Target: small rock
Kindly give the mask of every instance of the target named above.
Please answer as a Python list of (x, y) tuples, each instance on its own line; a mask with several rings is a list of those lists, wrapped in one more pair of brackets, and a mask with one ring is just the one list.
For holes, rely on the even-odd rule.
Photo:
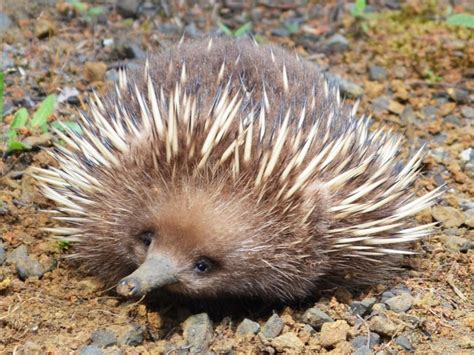
[(6, 258), (6, 252), (4, 248), (2, 243), (0, 241), (0, 267), (5, 262)]
[(460, 237), (453, 235), (440, 235), (440, 240), (444, 242), (444, 244), (448, 249), (453, 251), (460, 252), (466, 251), (470, 249), (474, 249), (474, 243), (465, 238)]
[(142, 49), (138, 43), (127, 41), (121, 41), (114, 46), (112, 51), (111, 56), (113, 60), (136, 59), (145, 59), (146, 57), (145, 51)]
[(399, 337), (395, 338), (395, 343), (399, 345), (408, 351), (413, 351), (414, 349), (407, 337), (403, 336), (397, 336)]
[(12, 25), (12, 21), (10, 18), (10, 17), (3, 13), (0, 13), (0, 34), (4, 32), (9, 29)]
[(81, 355), (103, 355), (104, 353), (100, 348), (94, 345), (87, 345), (89, 346), (85, 346), (80, 349), (78, 354)]
[(369, 68), (369, 79), (373, 81), (382, 81), (386, 79), (387, 77), (387, 73), (385, 69), (385, 68), (375, 65), (370, 65)]
[(352, 338), (351, 345), (356, 349), (357, 349), (361, 347), (367, 346), (370, 348), (372, 348), (380, 343), (380, 336), (376, 333), (370, 332), (370, 337), (368, 336), (358, 336), (353, 339)]
[(122, 345), (137, 346), (142, 344), (144, 340), (145, 336), (145, 328), (139, 325), (130, 325), (128, 330), (124, 333), (124, 335), (119, 338), (118, 343), (120, 345)]
[(20, 259), (28, 256), (27, 248), (26, 245), (22, 244), (16, 248), (7, 255), (6, 262), (8, 264), (14, 264)]
[(284, 324), (282, 319), (276, 314), (273, 314), (262, 327), (260, 332), (265, 338), (270, 339), (277, 337), (281, 332), (283, 329)]
[(139, 14), (140, 7), (142, 3), (142, 0), (117, 0), (116, 5), (116, 9), (119, 14), (125, 18), (134, 18), (138, 16)]
[(463, 116), (469, 119), (470, 119), (474, 118), (474, 108), (473, 108), (469, 106), (464, 106), (461, 108), (461, 112)]
[(377, 97), (372, 100), (372, 104), (373, 108), (376, 113), (381, 113), (385, 111), (388, 107), (390, 103), (390, 99), (388, 97), (384, 96), (380, 96), (378, 97)]
[(101, 62), (86, 62), (84, 68), (84, 77), (88, 82), (103, 81), (107, 69), (107, 65), (105, 63)]
[(388, 108), (387, 106), (388, 111), (397, 115), (401, 115), (403, 112), (405, 107), (401, 104), (396, 101), (392, 100), (390, 100), (389, 103)]
[(37, 21), (35, 28), (35, 36), (39, 39), (43, 39), (52, 36), (55, 32), (55, 26), (53, 22), (43, 19)]
[(304, 349), (304, 343), (298, 338), (296, 334), (292, 332), (288, 332), (273, 339), (271, 343), (275, 348), (279, 352), (286, 352), (290, 351), (298, 353), (302, 353)]
[(246, 318), (239, 325), (236, 330), (236, 333), (240, 335), (253, 334), (257, 334), (260, 329), (260, 325), (258, 323)]
[(302, 319), (303, 322), (308, 324), (315, 328), (315, 329), (319, 329), (324, 323), (329, 322), (334, 322), (334, 320), (324, 312), (318, 308), (314, 307), (309, 309), (303, 314)]
[(44, 146), (48, 146), (53, 141), (53, 137), (52, 134), (47, 132), (42, 134), (38, 136), (34, 136), (36, 135), (26, 137), (23, 141), (26, 145), (27, 144), (32, 147)]
[(455, 115), (449, 115), (445, 117), (444, 118), (444, 122), (449, 123), (450, 123), (457, 126), (461, 126), (461, 121), (459, 117)]
[(353, 301), (350, 306), (351, 310), (353, 314), (362, 316), (366, 314), (371, 311), (372, 308), (376, 301), (376, 299), (372, 297), (368, 298), (361, 301)]
[(449, 97), (456, 102), (461, 104), (465, 104), (469, 103), (469, 93), (467, 90), (456, 88), (451, 88), (447, 90)]
[(464, 150), (460, 153), (460, 157), (462, 161), (466, 162), (470, 161), (473, 154), (474, 154), (474, 150), (471, 148), (469, 148)]
[(172, 23), (163, 23), (158, 26), (159, 33), (160, 32), (166, 35), (175, 35), (181, 32), (183, 30), (182, 29), (178, 24)]
[(372, 350), (368, 347), (367, 346), (358, 347), (356, 351), (351, 354), (353, 355), (370, 355), (374, 354)]
[(416, 120), (416, 115), (412, 107), (410, 106), (405, 106), (400, 116), (401, 120), (401, 122), (405, 125), (409, 125), (413, 124)]
[(400, 313), (405, 312), (410, 309), (413, 304), (413, 298), (410, 294), (406, 293), (401, 293), (400, 295), (390, 298), (384, 302), (389, 306), (389, 309), (397, 313)]
[(357, 98), (361, 97), (364, 93), (364, 91), (361, 86), (358, 85), (350, 81), (343, 79), (341, 79), (340, 83), (339, 81), (341, 94), (345, 95), (352, 98)]
[(380, 313), (384, 313), (387, 309), (385, 304), (383, 303), (375, 303), (372, 307), (372, 314)]
[(184, 338), (190, 346), (190, 352), (200, 352), (206, 350), (212, 338), (213, 334), (213, 330), (211, 321), (206, 313), (202, 313), (188, 317), (183, 324), (183, 334)]
[(331, 51), (337, 52), (341, 52), (346, 51), (349, 47), (349, 43), (347, 39), (343, 36), (339, 34), (335, 34), (328, 39), (326, 44), (328, 49)]
[(106, 347), (113, 346), (117, 344), (117, 337), (112, 331), (104, 329), (101, 329), (96, 331), (92, 333), (91, 338), (92, 345), (94, 345), (100, 347)]
[(454, 227), (458, 227), (464, 223), (464, 214), (460, 211), (452, 207), (446, 206), (435, 206), (431, 208), (433, 218), (437, 221), (441, 222), (446, 228)]
[(350, 327), (345, 320), (338, 320), (337, 321), (328, 323), (324, 323), (321, 328), (320, 340), (323, 347), (330, 347), (336, 344), (341, 341), (345, 341), (347, 337)]
[(45, 272), (43, 267), (38, 260), (32, 258), (28, 256), (26, 257), (22, 257), (17, 259), (16, 264), (16, 270), (21, 280), (25, 280), (30, 277), (42, 277)]
[(423, 108), (421, 111), (422, 115), (425, 119), (432, 120), (436, 118), (437, 110), (437, 108), (433, 106), (429, 105), (424, 107)]
[(374, 332), (384, 335), (389, 336), (393, 336), (396, 332), (397, 328), (395, 324), (389, 319), (386, 317), (382, 315), (378, 315), (373, 317), (369, 320), (369, 329)]
[[(465, 222), (464, 222), (468, 227), (473, 228), (474, 228), (474, 209), (470, 209), (464, 212), (465, 216)], [(0, 263), (1, 265), (1, 261)]]

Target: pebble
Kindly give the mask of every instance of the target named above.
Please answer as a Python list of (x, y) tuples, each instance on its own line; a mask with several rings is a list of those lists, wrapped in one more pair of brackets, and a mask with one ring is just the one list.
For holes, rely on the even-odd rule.
[(373, 317), (369, 320), (369, 329), (374, 332), (384, 335), (388, 336), (392, 336), (396, 333), (397, 329), (396, 325), (389, 319), (386, 317), (382, 315), (378, 315)]
[(363, 95), (364, 91), (362, 87), (358, 85), (351, 81), (347, 80), (335, 75), (329, 75), (328, 78), (332, 78), (338, 83), (341, 94), (353, 98), (357, 98)]
[(16, 270), (21, 280), (25, 280), (30, 277), (42, 277), (45, 272), (44, 268), (39, 262), (39, 261), (28, 256), (26, 257), (21, 257), (17, 259), (16, 264)]
[(386, 79), (387, 77), (387, 73), (385, 69), (383, 67), (375, 65), (370, 65), (368, 69), (369, 79), (373, 81), (382, 81)]
[(304, 343), (300, 340), (296, 334), (292, 332), (288, 332), (279, 336), (275, 338), (271, 341), (272, 347), (273, 345), (278, 352), (288, 353), (288, 351), (292, 351), (298, 353), (302, 353), (304, 349)]
[(14, 264), (20, 259), (28, 256), (27, 248), (26, 245), (22, 244), (16, 248), (7, 255), (6, 262), (8, 264)]
[(35, 30), (35, 35), (38, 39), (42, 39), (47, 38), (51, 36), (55, 33), (55, 25), (50, 21), (43, 19), (42, 20), (38, 20), (36, 23)]
[(100, 347), (106, 347), (113, 346), (117, 344), (117, 337), (112, 331), (104, 329), (101, 329), (96, 331), (92, 333), (91, 338), (92, 345), (94, 345)]
[(246, 318), (239, 325), (236, 330), (236, 333), (240, 335), (255, 334), (257, 334), (260, 329), (260, 325), (258, 323)]
[(6, 252), (4, 248), (2, 243), (0, 241), (0, 267), (5, 262), (6, 258)]
[(3, 13), (0, 13), (0, 34), (4, 32), (9, 29), (12, 25), (13, 24), (12, 21), (9, 16)]
[(113, 60), (136, 59), (144, 60), (147, 57), (145, 52), (138, 43), (127, 41), (121, 41), (115, 45), (112, 50), (111, 56)]
[(139, 0), (119, 0), (121, 1), (116, 1), (116, 9), (119, 14), (125, 18), (134, 18), (138, 16), (139, 14), (140, 7), (143, 1)]
[(213, 329), (211, 321), (206, 313), (203, 313), (191, 316), (184, 321), (183, 326), (183, 334), (184, 338), (190, 346), (190, 352), (202, 352), (207, 349), (209, 344), (212, 339), (213, 333)]
[(284, 324), (282, 319), (276, 314), (273, 314), (262, 327), (260, 332), (265, 338), (270, 339), (277, 337), (281, 332), (283, 329)]
[(320, 339), (322, 346), (327, 348), (333, 346), (339, 342), (346, 340), (350, 327), (345, 320), (338, 320), (333, 322), (324, 323), (321, 328)]
[(474, 108), (473, 108), (469, 106), (465, 106), (461, 107), (461, 112), (463, 116), (469, 119), (470, 119), (474, 118)]
[[(464, 212), (465, 216), (465, 225), (466, 225), (471, 228), (474, 228), (474, 209), (472, 208)], [(1, 261), (0, 263), (1, 265)]]
[(314, 307), (309, 309), (303, 314), (302, 319), (303, 322), (308, 324), (312, 326), (313, 328), (318, 329), (325, 323), (328, 322), (333, 322), (334, 320), (324, 312), (318, 308)]
[(101, 62), (86, 62), (84, 66), (84, 78), (89, 82), (101, 81), (105, 78), (105, 74), (107, 70), (107, 66), (105, 63)]
[(414, 123), (416, 121), (417, 117), (415, 113), (415, 112), (411, 106), (405, 106), (400, 116), (401, 120), (402, 123), (406, 125), (410, 125)]
[(397, 313), (400, 313), (405, 312), (411, 308), (413, 304), (413, 297), (408, 293), (403, 292), (400, 295), (392, 297), (386, 300), (385, 303), (388, 305), (389, 309)]
[(379, 113), (383, 113), (388, 108), (390, 101), (390, 100), (388, 97), (384, 96), (380, 96), (375, 98), (372, 100), (372, 105), (374, 112)]
[(464, 214), (460, 211), (452, 207), (446, 206), (434, 206), (431, 210), (433, 218), (437, 221), (441, 222), (445, 228), (449, 228), (454, 227), (458, 227), (464, 223)]
[(466, 251), (474, 248), (474, 243), (465, 238), (453, 235), (441, 235), (439, 238), (449, 250), (455, 251), (457, 252)]
[(103, 355), (104, 353), (100, 348), (94, 345), (88, 345), (81, 348), (78, 353), (80, 355)]
[(358, 315), (362, 316), (370, 312), (373, 306), (376, 302), (376, 300), (374, 297), (370, 297), (365, 299), (361, 301), (353, 301), (350, 305), (351, 310), (354, 315)]
[(398, 336), (395, 340), (394, 339), (395, 343), (403, 348), (408, 351), (413, 351), (414, 349), (411, 343), (407, 337), (403, 336)]
[(123, 336), (121, 336), (118, 340), (118, 345), (122, 345), (137, 346), (142, 344), (144, 340), (145, 336), (145, 328), (139, 325), (134, 324), (136, 325), (131, 325), (127, 328), (130, 328), (124, 332)]
[(351, 354), (353, 355), (370, 355), (374, 354), (372, 350), (370, 348), (366, 346), (363, 346), (359, 348), (358, 347), (356, 351)]
[(401, 115), (403, 112), (405, 107), (401, 104), (398, 102), (394, 100), (390, 100), (387, 108), (389, 112), (393, 113), (397, 115)]
[(461, 104), (465, 104), (469, 103), (469, 93), (467, 90), (456, 88), (451, 88), (447, 90), (449, 97), (456, 102)]
[(349, 43), (347, 39), (343, 36), (340, 34), (335, 34), (329, 38), (326, 43), (327, 48), (332, 51), (337, 52), (341, 52), (346, 51), (349, 47)]
[(367, 346), (370, 348), (372, 348), (380, 343), (380, 337), (377, 333), (371, 332), (370, 333), (370, 337), (368, 336), (358, 336), (353, 339), (352, 338), (351, 345), (356, 349), (357, 349), (361, 347)]

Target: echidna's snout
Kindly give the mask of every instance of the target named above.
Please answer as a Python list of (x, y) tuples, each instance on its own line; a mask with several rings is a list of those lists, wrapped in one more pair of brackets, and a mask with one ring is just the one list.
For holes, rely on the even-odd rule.
[(130, 297), (143, 295), (153, 289), (157, 288), (177, 282), (177, 280), (173, 265), (169, 258), (165, 256), (150, 255), (141, 266), (130, 275), (122, 279), (118, 284), (116, 290), (118, 294), (126, 297)]

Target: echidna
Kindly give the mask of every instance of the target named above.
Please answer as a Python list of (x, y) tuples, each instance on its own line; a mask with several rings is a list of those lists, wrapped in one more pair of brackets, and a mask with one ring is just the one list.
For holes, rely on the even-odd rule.
[(64, 127), (65, 133), (55, 132), (67, 145), (58, 145), (52, 154), (59, 164), (59, 168), (39, 169), (36, 174), (45, 196), (59, 204), (53, 217), (70, 225), (47, 230), (74, 243), (74, 257), (81, 259), (82, 266), (110, 283), (118, 283), (117, 291), (124, 296), (140, 295), (157, 288), (195, 298), (230, 296), (286, 300), (299, 299), (312, 293), (322, 280), (358, 283), (374, 279), (391, 265), (387, 256), (411, 253), (400, 246), (430, 233), (432, 225), (414, 226), (408, 217), (432, 204), (441, 191), (435, 190), (417, 198), (411, 190), (421, 163), (421, 149), (404, 166), (397, 157), (401, 140), (380, 129), (370, 132), (368, 118), (355, 118), (357, 107), (341, 102), (337, 86), (331, 84), (309, 63), (278, 47), (257, 45), (247, 40), (212, 39), (180, 44), (149, 58), (139, 70), (120, 70), (118, 84), (106, 97), (92, 99), (89, 113), (81, 113), (82, 134)]

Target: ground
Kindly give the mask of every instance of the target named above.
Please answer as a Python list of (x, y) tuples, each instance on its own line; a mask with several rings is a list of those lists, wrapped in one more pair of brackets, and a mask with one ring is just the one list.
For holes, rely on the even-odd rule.
[[(4, 102), (0, 146), (2, 157), (0, 164), (0, 353), (66, 352), (77, 351), (84, 354), (109, 353), (154, 353), (180, 354), (189, 352), (240, 353), (328, 353), (388, 354), (414, 352), (420, 354), (445, 353), (466, 354), (474, 352), (474, 200), (474, 127), (474, 31), (472, 27), (448, 25), (450, 13), (473, 13), (473, 6), (458, 0), (453, 7), (442, 1), (377, 1), (358, 14), (356, 5), (325, 2), (317, 4), (295, 1), (214, 2), (207, 6), (185, 6), (184, 1), (113, 1), (97, 4), (75, 1), (42, 1), (34, 2), (5, 0), (0, 8), (0, 32), (2, 52), (0, 71), (4, 73)], [(131, 65), (143, 59), (147, 51), (156, 51), (178, 40), (184, 34), (191, 38), (219, 32), (229, 36), (252, 34), (257, 41), (277, 43), (291, 48), (341, 83), (343, 95), (349, 100), (361, 97), (359, 112), (372, 114), (375, 127), (382, 124), (405, 136), (401, 156), (409, 156), (424, 143), (427, 148), (422, 174), (414, 189), (422, 194), (446, 183), (446, 192), (436, 206), (417, 215), (417, 222), (440, 222), (435, 234), (415, 245), (418, 255), (406, 259), (403, 264), (405, 271), (387, 282), (352, 293), (343, 288), (327, 290), (304, 304), (277, 308), (272, 316), (272, 311), (213, 317), (182, 306), (172, 305), (147, 306), (143, 301), (126, 302), (107, 290), (93, 277), (81, 274), (65, 257), (75, 247), (49, 239), (49, 234), (39, 228), (52, 225), (44, 211), (52, 204), (41, 196), (29, 174), (32, 166), (45, 166), (52, 163), (47, 153), (38, 147), (48, 147), (55, 138), (51, 128), (58, 119), (72, 127), (92, 90), (103, 93), (115, 78), (114, 67), (125, 60)], [(40, 129), (22, 119), (26, 113), (40, 121), (42, 115), (49, 120)], [(53, 101), (43, 101), (49, 94), (57, 94)]]

